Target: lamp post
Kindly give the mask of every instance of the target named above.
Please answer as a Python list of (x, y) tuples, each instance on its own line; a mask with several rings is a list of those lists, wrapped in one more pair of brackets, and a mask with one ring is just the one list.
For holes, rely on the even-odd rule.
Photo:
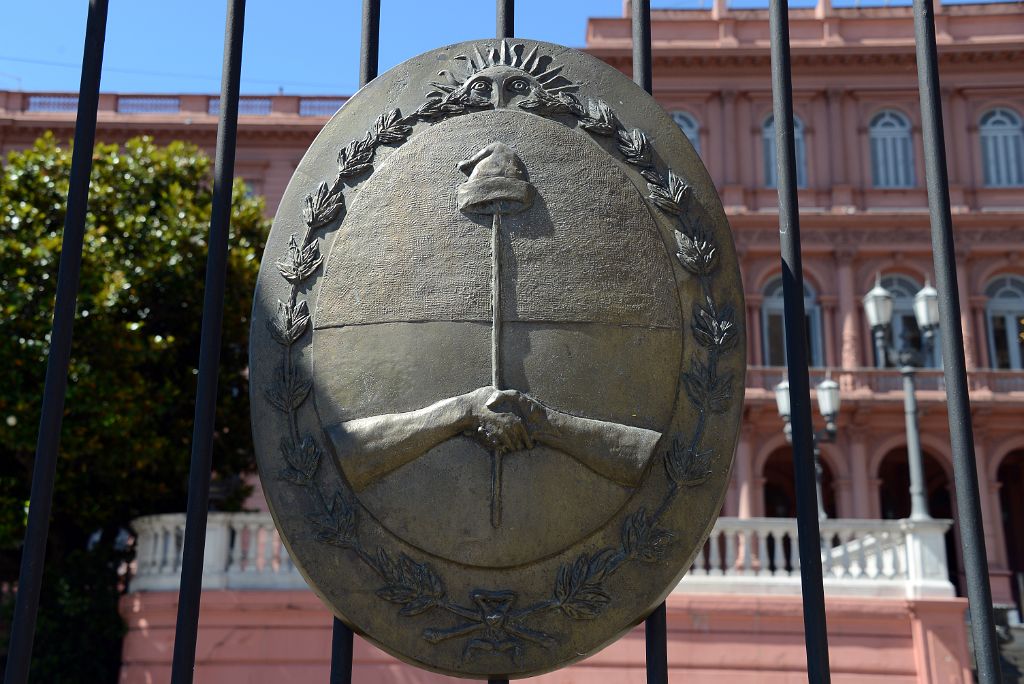
[(914, 349), (907, 344), (905, 332), (902, 348), (897, 349), (888, 339), (893, 317), (893, 297), (877, 278), (875, 286), (863, 297), (865, 313), (873, 333), (878, 367), (884, 367), (886, 360), (898, 366), (903, 378), (905, 398), (905, 412), (911, 505), (910, 520), (926, 520), (931, 519), (925, 494), (923, 462), (921, 450), (916, 397), (915, 371), (923, 365), (922, 352), (927, 356), (931, 354), (934, 335), (939, 323), (937, 291), (928, 283), (915, 295), (913, 305), (914, 316), (922, 335), (922, 350)]
[[(820, 443), (835, 443), (837, 434), (836, 421), (840, 405), (839, 385), (829, 377), (816, 386), (819, 411), (825, 420), (825, 429), (813, 433), (813, 452), (815, 472), (818, 515), (819, 520), (827, 519), (823, 501), (822, 484), (823, 471), (821, 463)], [(775, 394), (778, 412), (784, 423), (784, 433), (788, 442), (792, 444), (792, 428), (790, 420), (790, 396), (788, 380), (784, 380), (775, 386)]]

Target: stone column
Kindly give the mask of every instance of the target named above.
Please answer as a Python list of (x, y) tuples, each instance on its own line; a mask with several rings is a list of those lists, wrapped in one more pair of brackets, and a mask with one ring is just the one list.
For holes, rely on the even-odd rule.
[[(976, 468), (979, 488), (980, 507), (982, 511), (983, 525), (988, 563), (994, 568), (1005, 567), (1006, 558), (1001, 537), (997, 531), (1001, 524), (1001, 515), (998, 511), (998, 498), (995, 499), (996, 507), (993, 509), (993, 484), (998, 490), (998, 483), (991, 482), (988, 475), (988, 454), (985, 430), (976, 428), (974, 432)], [(997, 511), (996, 516), (992, 515), (993, 510)], [(951, 489), (954, 483), (950, 483)]]
[(826, 104), (828, 123), (828, 129), (827, 140), (829, 141), (830, 179), (832, 186), (848, 183), (847, 176), (847, 170), (844, 165), (847, 155), (848, 137), (845, 133), (843, 122), (843, 91), (837, 88), (828, 88), (826, 92)]
[[(736, 127), (736, 90), (724, 90), (720, 93), (722, 112), (722, 130), (719, 137), (724, 140), (731, 138), (735, 140), (740, 140), (739, 132)], [(726, 186), (735, 184), (737, 180), (736, 174), (737, 156), (742, 145), (728, 145), (724, 144), (720, 147), (722, 154), (722, 168), (724, 175), (724, 182)]]
[(836, 329), (836, 305), (835, 301), (828, 301), (823, 299), (821, 303), (823, 316), (823, 344), (824, 348), (823, 361), (826, 367), (830, 368), (838, 366), (838, 361), (836, 352), (837, 348), (835, 331)]
[(869, 477), (867, 489), (868, 491), (868, 514), (866, 517), (870, 519), (882, 519), (880, 496), (880, 489), (882, 485), (882, 480), (877, 477)]
[(736, 515), (740, 518), (751, 518), (754, 505), (754, 499), (752, 471), (753, 447), (753, 429), (745, 426), (741, 431), (739, 443), (737, 449), (733, 478), (736, 484), (736, 489), (738, 494)]
[(867, 456), (867, 451), (863, 426), (851, 424), (847, 429), (850, 434), (849, 443), (849, 466), (851, 486), (851, 515), (856, 518), (871, 518), (871, 509), (870, 500), (873, 493), (869, 484)]
[(846, 181), (848, 185), (859, 188), (864, 187), (864, 179), (866, 175), (861, 171), (861, 160), (868, 154), (867, 123), (858, 120), (857, 103), (853, 96), (848, 93), (841, 100), (844, 138), (848, 137), (855, 141), (855, 147), (845, 149), (846, 155)]
[(764, 490), (765, 478), (759, 475), (752, 478), (752, 513), (751, 517), (765, 517), (766, 513), (765, 508)]
[(956, 253), (956, 269), (958, 285), (958, 295), (961, 311), (961, 324), (963, 332), (963, 341), (965, 357), (965, 365), (968, 370), (973, 370), (977, 368), (975, 342), (975, 337), (972, 333), (972, 322), (970, 312), (969, 279), (969, 248), (957, 248)]
[(749, 97), (741, 97), (737, 105), (736, 127), (737, 133), (735, 147), (737, 151), (746, 151), (750, 154), (745, 162), (741, 161), (737, 173), (736, 181), (745, 188), (756, 188), (764, 185), (760, 170), (754, 162), (756, 158), (755, 150), (761, 149), (760, 128), (760, 122), (755, 122), (754, 103)]
[(836, 516), (841, 519), (846, 519), (854, 517), (852, 511), (852, 484), (850, 478), (837, 478), (834, 482), (835, 497), (836, 505)]
[[(952, 139), (955, 151), (956, 165), (960, 168), (957, 172), (957, 182), (961, 185), (973, 188), (980, 184), (975, 176), (974, 156), (970, 145), (973, 141), (971, 135), (954, 135)], [(950, 94), (950, 131), (970, 131), (970, 125), (968, 120), (967, 103), (963, 91), (955, 88)]]
[(992, 359), (989, 358), (988, 333), (988, 328), (985, 309), (987, 302), (987, 298), (983, 296), (971, 297), (971, 312), (973, 317), (975, 337), (977, 348), (977, 355), (976, 359), (980, 368), (992, 368)]
[(751, 365), (760, 366), (766, 365), (763, 356), (763, 348), (761, 336), (760, 315), (760, 309), (763, 298), (759, 295), (748, 295), (746, 298), (748, 336), (751, 355), (750, 357)]
[[(723, 205), (727, 208), (742, 208), (746, 206), (743, 187), (740, 181), (740, 153), (745, 146), (741, 144), (731, 144), (723, 143), (721, 147), (723, 155), (724, 186), (722, 193)], [(721, 92), (722, 104), (722, 129), (720, 136), (723, 140), (744, 141), (742, 126), (738, 123), (737, 100), (737, 94), (735, 90), (726, 90)]]
[(852, 390), (854, 380), (852, 371), (861, 365), (858, 356), (860, 341), (857, 307), (860, 298), (856, 291), (852, 266), (856, 251), (851, 249), (838, 249), (835, 254), (837, 264), (838, 304), (840, 327), (840, 354), (839, 365), (845, 371), (841, 377), (841, 389)]
[(703, 149), (704, 159), (718, 188), (721, 190), (727, 182), (725, 156), (728, 152), (726, 141), (729, 134), (723, 123), (723, 99), (719, 93), (708, 98), (707, 105), (707, 121), (702, 123), (700, 128), (702, 138), (701, 142), (706, 144)]
[(984, 429), (975, 429), (975, 447), (976, 465), (987, 559), (990, 571), (990, 580), (994, 603), (1012, 603), (1012, 578), (1008, 570), (1005, 544), (999, 498), (1000, 483), (996, 480), (990, 480), (988, 473), (990, 453), (987, 447), (989, 441)]

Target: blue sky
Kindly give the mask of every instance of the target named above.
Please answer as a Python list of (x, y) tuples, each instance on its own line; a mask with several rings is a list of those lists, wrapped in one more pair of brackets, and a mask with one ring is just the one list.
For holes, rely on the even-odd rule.
[[(353, 92), (357, 85), (361, 0), (248, 0), (242, 71), (242, 93), (335, 94)], [(126, 92), (217, 92), (219, 87), (226, 2), (219, 0), (110, 0), (102, 90)], [(77, 90), (88, 0), (9, 0), (0, 4), (0, 89), (45, 90)], [(488, 0), (382, 0), (381, 71), (437, 45), (494, 35), (494, 1)], [(519, 35), (575, 46), (583, 46), (587, 16), (621, 16), (622, 0), (521, 0), (517, 4), (516, 28)]]
[[(349, 94), (356, 89), (362, 0), (248, 0), (241, 87), (244, 94)], [(110, 6), (102, 88), (106, 91), (151, 93), (170, 92), (212, 93), (219, 90), (225, 7), (224, 0), (110, 0)], [(73, 91), (78, 89), (87, 0), (8, 0), (0, 4), (0, 89)], [(382, 0), (382, 38), (380, 67), (382, 71), (410, 57), (442, 44), (494, 35), (494, 0)], [(582, 47), (588, 16), (621, 16), (622, 0), (518, 0), (516, 21), (517, 35)], [(652, 7), (708, 7), (712, 0), (652, 0)], [(910, 0), (832, 0), (835, 6), (909, 4)], [(765, 7), (768, 0), (729, 0), (733, 7)], [(815, 0), (789, 0), (792, 7), (813, 6)]]

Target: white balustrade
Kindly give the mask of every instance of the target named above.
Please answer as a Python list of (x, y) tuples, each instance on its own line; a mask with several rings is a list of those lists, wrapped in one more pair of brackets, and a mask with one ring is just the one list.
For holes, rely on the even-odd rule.
[[(905, 598), (954, 596), (954, 590), (947, 577), (944, 537), (951, 521), (871, 520), (840, 519), (822, 521), (820, 554), (826, 594), (836, 595)], [(687, 593), (707, 593), (797, 595), (801, 592), (796, 520), (781, 518), (721, 518), (717, 521), (714, 530), (676, 591)], [(270, 590), (304, 589), (306, 585), (282, 543), (269, 513), (210, 513), (208, 520), (203, 580), (203, 589), (247, 589)], [(185, 514), (167, 514), (142, 517), (132, 523), (137, 534), (135, 571), (130, 586), (131, 591), (173, 591), (178, 589), (184, 533)]]
[[(203, 589), (251, 589), (274, 590), (303, 589), (307, 586), (288, 556), (269, 513), (210, 513), (208, 519), (203, 574)], [(132, 522), (137, 535), (134, 575), (130, 584), (130, 591), (172, 591), (178, 589), (184, 534), (185, 514), (164, 514), (143, 517)]]
[[(905, 598), (946, 597), (955, 595), (948, 577), (944, 539), (951, 522), (947, 520), (887, 520), (831, 519), (820, 522), (821, 537), (820, 552), (825, 593), (833, 595)], [(793, 518), (719, 518), (709, 540), (697, 555), (692, 567), (676, 589), (680, 593), (710, 593), (791, 595), (800, 593), (800, 579), (797, 523)]]

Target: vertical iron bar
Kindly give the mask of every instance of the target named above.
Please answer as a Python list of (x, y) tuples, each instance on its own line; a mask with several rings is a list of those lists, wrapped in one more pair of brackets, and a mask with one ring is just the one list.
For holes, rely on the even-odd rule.
[[(649, 94), (652, 94), (651, 37), (650, 0), (631, 0), (632, 42), (632, 60), (633, 80)], [(666, 607), (663, 602), (648, 617), (645, 622), (646, 664), (648, 684), (667, 684), (667, 650)]]
[(939, 300), (940, 320), (946, 330), (942, 335), (942, 352), (959, 527), (971, 619), (971, 628), (978, 677), (981, 684), (996, 684), (1001, 678), (978, 484), (965, 360), (951, 217), (935, 36), (933, 4), (931, 0), (914, 0), (915, 35), (926, 179), (930, 216), (934, 266)]
[(353, 632), (339, 620), (336, 616), (333, 621), (332, 652), (330, 675), (329, 680), (330, 684), (352, 684), (352, 674), (354, 639)]
[(43, 572), (65, 398), (73, 328), (79, 282), (97, 114), (108, 5), (107, 0), (90, 0), (86, 29), (75, 133), (52, 327), (35, 455), (27, 526), (22, 554), (5, 678), (6, 684), (21, 684), (28, 679)]
[(498, 38), (510, 38), (514, 36), (514, 0), (496, 0), (497, 4), (496, 9), (496, 34)]
[(632, 64), (633, 80), (650, 94), (652, 93), (651, 34), (650, 0), (631, 0), (632, 20)]
[(202, 580), (218, 380), (230, 218), (235, 159), (240, 72), (244, 24), (245, 0), (227, 0), (220, 112), (215, 152), (214, 189), (208, 245), (199, 364), (181, 578), (173, 654), (171, 684), (190, 684), (193, 680)]
[(663, 602), (649, 615), (645, 622), (647, 684), (667, 684), (668, 680), (667, 645), (667, 617), (666, 604)]
[(363, 4), (360, 61), (360, 88), (378, 76), (380, 11), (381, 7), (380, 0), (364, 0)]
[[(380, 0), (363, 0), (359, 79), (361, 88), (378, 75), (379, 54)], [(354, 633), (342, 621), (335, 617), (333, 621), (330, 684), (351, 684), (352, 676), (354, 641)]]
[(790, 395), (793, 455), (797, 509), (798, 534), (808, 679), (813, 684), (827, 684), (830, 679), (821, 559), (821, 545), (815, 488), (814, 451), (807, 352), (794, 139), (788, 10), (786, 0), (769, 0), (773, 108), (777, 164), (780, 240), (784, 297), (785, 335)]

